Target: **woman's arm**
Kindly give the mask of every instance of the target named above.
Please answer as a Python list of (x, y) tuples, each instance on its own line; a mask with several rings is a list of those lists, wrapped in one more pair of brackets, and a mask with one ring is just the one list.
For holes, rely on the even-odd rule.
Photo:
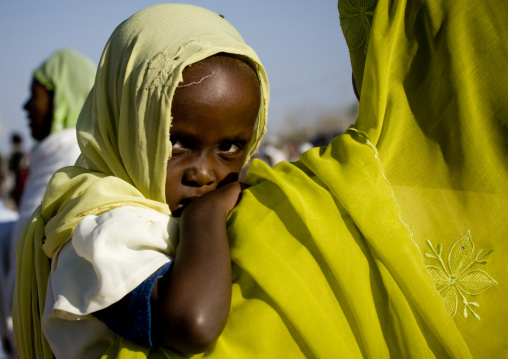
[(241, 194), (241, 184), (235, 181), (192, 202), (183, 212), (180, 225), (180, 238), (177, 254), (169, 272), (157, 282), (152, 293), (152, 336), (155, 342), (188, 354), (202, 352), (214, 344), (225, 326), (229, 313), (231, 297), (231, 263), (226, 228), (226, 217), (238, 202)]

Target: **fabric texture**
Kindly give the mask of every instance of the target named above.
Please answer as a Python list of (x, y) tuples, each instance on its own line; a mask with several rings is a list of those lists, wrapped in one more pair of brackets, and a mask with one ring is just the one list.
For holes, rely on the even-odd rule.
[(67, 128), (74, 128), (84, 102), (94, 82), (94, 77), (96, 69), (96, 65), (88, 58), (69, 48), (64, 48), (55, 52), (34, 71), (33, 77), (49, 91), (53, 92), (53, 119), (50, 133), (55, 133)]
[(41, 330), (40, 326), (50, 269), (48, 258), (52, 258), (59, 247), (69, 239), (77, 225), (87, 215), (97, 215), (125, 205), (150, 208), (167, 215), (171, 214), (165, 200), (166, 164), (171, 155), (171, 144), (169, 138), (171, 122), (171, 100), (185, 67), (215, 54), (223, 52), (243, 57), (255, 67), (261, 87), (261, 104), (253, 138), (248, 147), (249, 155), (253, 153), (266, 129), (266, 125), (269, 91), (266, 73), (256, 54), (244, 41), (241, 36), (227, 21), (217, 14), (197, 6), (174, 4), (160, 4), (143, 9), (119, 25), (106, 44), (97, 72), (95, 85), (87, 99), (78, 120), (77, 133), (82, 153), (75, 166), (63, 169), (54, 175), (48, 187), (42, 203), (25, 227), (17, 249), (17, 262), (14, 316), (16, 342), (21, 358), (51, 358), (53, 354)]
[[(66, 319), (75, 320), (105, 308), (118, 301), (134, 289), (163, 265), (169, 262), (174, 258), (177, 244), (179, 220), (147, 208), (123, 206), (106, 212), (99, 216), (89, 215), (83, 218), (73, 232), (72, 239), (59, 249), (53, 258), (50, 279), (51, 291), (56, 303), (52, 310), (55, 315)], [(79, 284), (76, 288), (76, 278), (80, 278)]]
[(404, 222), (420, 252), (421, 264), (427, 271), (446, 308), (465, 340), (475, 358), (502, 357), (506, 351), (508, 340), (504, 335), (508, 313), (503, 303), (508, 293), (503, 281), (507, 278), (508, 271), (503, 262), (508, 250), (508, 225), (506, 221), (508, 186), (508, 90), (505, 85), (508, 80), (508, 48), (503, 40), (508, 34), (508, 6), (505, 2), (487, 1), (470, 1), (466, 4), (442, 1), (410, 1), (390, 2), (380, 1), (376, 7), (367, 51), (358, 50), (351, 52), (352, 63), (365, 63), (364, 69), (353, 68), (355, 78), (361, 78), (360, 113), (355, 128), (365, 134), (378, 153), (379, 160)]

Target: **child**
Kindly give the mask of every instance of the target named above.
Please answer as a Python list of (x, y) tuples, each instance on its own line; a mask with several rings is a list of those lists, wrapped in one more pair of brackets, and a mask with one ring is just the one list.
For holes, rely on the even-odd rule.
[[(217, 14), (195, 6), (163, 3), (143, 9), (122, 23), (111, 36), (100, 61), (96, 81), (79, 118), (77, 129), (82, 154), (75, 167), (64, 168), (53, 176), (42, 205), (24, 230), (24, 239), (18, 248), (18, 260), (15, 319), (17, 344), (21, 357), (91, 358), (102, 356), (120, 335), (144, 346), (166, 346), (185, 353), (201, 352), (214, 343), (226, 323), (231, 298), (231, 267), (225, 222), (226, 218), (239, 199), (241, 188), (237, 180), (241, 169), (257, 146), (265, 129), (269, 93), (266, 74), (257, 56), (230, 24)], [(44, 315), (40, 319), (37, 310), (30, 310), (33, 301)], [(51, 270), (47, 267), (45, 257), (51, 258)], [(39, 287), (38, 293), (31, 292), (32, 284)], [(27, 328), (33, 325), (35, 329), (33, 336)], [(174, 251), (178, 241), (178, 255)]]

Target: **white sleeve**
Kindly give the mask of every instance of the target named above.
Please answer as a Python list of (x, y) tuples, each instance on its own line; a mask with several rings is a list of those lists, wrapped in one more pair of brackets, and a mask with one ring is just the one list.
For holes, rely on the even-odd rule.
[(63, 319), (73, 320), (84, 319), (91, 313), (101, 310), (118, 301), (133, 290), (159, 268), (174, 258), (178, 232), (178, 220), (150, 209), (134, 207), (121, 207), (97, 216), (86, 216), (76, 228), (71, 241), (62, 247), (57, 256), (53, 258), (51, 275), (49, 279), (47, 296), (52, 295), (54, 300), (52, 314)]

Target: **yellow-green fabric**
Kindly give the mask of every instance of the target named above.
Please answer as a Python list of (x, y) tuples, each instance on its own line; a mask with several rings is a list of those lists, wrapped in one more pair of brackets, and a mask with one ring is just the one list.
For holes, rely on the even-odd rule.
[(401, 210), (401, 216), (420, 252), (422, 263), (432, 279), (449, 314), (454, 320), (475, 358), (504, 357), (508, 343), (506, 336), (508, 312), (503, 303), (508, 293), (505, 281), (508, 271), (503, 263), (508, 253), (508, 224), (505, 217), (508, 212), (508, 97), (507, 81), (508, 49), (504, 40), (508, 34), (508, 4), (504, 2), (475, 0), (466, 2), (434, 1), (379, 1), (376, 7), (367, 52), (351, 51), (352, 63), (366, 61), (363, 69), (353, 69), (355, 77), (362, 79), (359, 115), (355, 128), (366, 133), (370, 142), (376, 147), (395, 200)]
[(67, 48), (63, 48), (55, 52), (34, 71), (33, 77), (49, 91), (53, 92), (53, 119), (50, 133), (55, 133), (67, 128), (71, 128), (75, 126), (79, 114), (87, 96), (94, 83), (96, 70), (96, 66), (90, 59), (71, 49)]
[(261, 104), (253, 138), (248, 149), (249, 156), (253, 153), (266, 129), (269, 88), (266, 73), (258, 57), (229, 22), (217, 14), (197, 6), (174, 4), (161, 4), (148, 7), (136, 13), (117, 27), (106, 45), (98, 67), (95, 84), (85, 103), (76, 125), (78, 139), (82, 153), (75, 166), (62, 169), (55, 174), (49, 184), (42, 204), (27, 224), (17, 247), (16, 283), (13, 315), (16, 344), (21, 358), (52, 358), (52, 352), (41, 330), (40, 322), (44, 306), (50, 259), (58, 248), (68, 240), (76, 226), (85, 215), (98, 214), (123, 205), (130, 205), (147, 207), (169, 215), (170, 211), (165, 201), (165, 183), (167, 162), (171, 155), (171, 144), (169, 137), (171, 122), (171, 99), (178, 84), (182, 79), (182, 71), (187, 66), (218, 53), (234, 54), (248, 60), (256, 71), (260, 82)]

